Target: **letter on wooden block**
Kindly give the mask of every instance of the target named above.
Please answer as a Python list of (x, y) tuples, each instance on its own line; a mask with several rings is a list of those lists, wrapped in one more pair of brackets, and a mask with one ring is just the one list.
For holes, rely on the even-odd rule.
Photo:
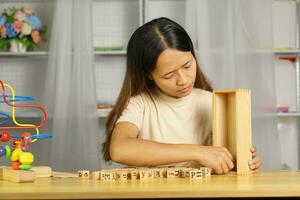
[(168, 168), (167, 169), (167, 178), (177, 178), (181, 177), (181, 169), (178, 167), (170, 167)]
[(246, 89), (238, 89), (236, 90), (223, 90), (213, 91), (213, 146), (222, 146), (227, 148), (231, 153), (236, 160), (236, 164), (237, 174), (248, 174), (250, 171), (248, 164), (248, 161), (253, 158), (250, 150), (252, 143), (251, 115), (251, 94), (250, 90)]
[(186, 178), (187, 178), (191, 180), (198, 180), (202, 179), (202, 171), (199, 169), (190, 169), (186, 170), (185, 174)]
[(115, 181), (116, 179), (116, 173), (114, 171), (108, 170), (101, 170), (101, 182), (102, 180), (105, 181)]
[(89, 170), (78, 170), (77, 174), (78, 172), (78, 177), (81, 178), (89, 178), (90, 174), (89, 176)]

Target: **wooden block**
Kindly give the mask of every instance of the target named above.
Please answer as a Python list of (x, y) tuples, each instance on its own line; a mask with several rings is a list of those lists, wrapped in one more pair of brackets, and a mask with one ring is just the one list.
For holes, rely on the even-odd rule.
[(180, 178), (181, 176), (181, 169), (178, 167), (170, 167), (168, 168), (167, 169), (167, 178)]
[(31, 168), (30, 169), (30, 170), (35, 172), (36, 178), (51, 177), (52, 175), (52, 171), (51, 167), (47, 166), (35, 166)]
[(200, 167), (200, 169), (202, 172), (202, 176), (206, 177), (211, 175), (211, 169), (207, 167)]
[(92, 179), (95, 180), (101, 180), (101, 171), (93, 171), (92, 174)]
[(134, 168), (124, 168), (124, 169), (127, 173), (127, 179), (130, 180), (137, 180), (138, 178), (138, 170)]
[(116, 179), (116, 172), (111, 170), (101, 170), (101, 181), (115, 181)]
[(153, 178), (163, 178), (164, 176), (164, 170), (166, 170), (166, 167), (165, 169), (163, 168), (152, 168), (153, 176)]
[(35, 178), (36, 178), (35, 173), (34, 171), (26, 170), (14, 170), (9, 167), (2, 167), (0, 171), (1, 177), (2, 180), (6, 180), (9, 181), (22, 183), (25, 182), (34, 182)]
[(116, 179), (120, 181), (127, 181), (127, 171), (123, 170), (119, 169), (121, 170), (116, 170)]
[(191, 170), (189, 169), (193, 169), (190, 167), (182, 167), (180, 168), (181, 172), (180, 178), (181, 176), (181, 178), (185, 178), (186, 176), (186, 171)]
[(151, 169), (147, 168), (140, 168), (138, 169), (139, 171), (139, 179), (142, 180), (148, 180), (153, 178), (153, 173)]
[(213, 146), (222, 146), (227, 148), (232, 154), (236, 161), (235, 165), (236, 165), (237, 174), (247, 174), (252, 173), (248, 165), (248, 161), (252, 159), (252, 155), (250, 149), (252, 146), (252, 140), (251, 117), (251, 94), (250, 90), (244, 89), (238, 89), (236, 90), (223, 90), (213, 91), (213, 133), (212, 137), (213, 141)]
[(192, 168), (194, 169), (185, 170), (187, 171), (185, 172), (186, 178), (190, 179), (191, 180), (201, 180), (202, 178), (202, 171), (200, 169), (196, 169)]
[(90, 174), (89, 170), (78, 170), (77, 174), (78, 172), (78, 177), (81, 178), (87, 178), (87, 180), (90, 176)]

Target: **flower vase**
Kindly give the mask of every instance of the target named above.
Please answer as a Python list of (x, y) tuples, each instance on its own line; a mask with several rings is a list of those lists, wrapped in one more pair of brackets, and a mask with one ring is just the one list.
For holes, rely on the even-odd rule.
[(18, 51), (18, 44), (16, 40), (11, 40), (8, 45), (8, 51), (13, 53), (17, 53)]
[(28, 50), (26, 48), (22, 43), (15, 40), (11, 40), (9, 43), (8, 47), (8, 51), (14, 53), (24, 53)]

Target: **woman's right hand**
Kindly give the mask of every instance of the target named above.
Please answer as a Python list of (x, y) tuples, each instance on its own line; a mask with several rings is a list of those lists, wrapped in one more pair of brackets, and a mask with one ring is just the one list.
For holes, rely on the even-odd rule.
[(200, 165), (212, 168), (213, 172), (217, 174), (223, 174), (227, 173), (234, 168), (234, 161), (233, 157), (227, 148), (223, 147), (209, 146), (200, 146), (199, 149), (198, 157), (197, 161), (198, 161)]

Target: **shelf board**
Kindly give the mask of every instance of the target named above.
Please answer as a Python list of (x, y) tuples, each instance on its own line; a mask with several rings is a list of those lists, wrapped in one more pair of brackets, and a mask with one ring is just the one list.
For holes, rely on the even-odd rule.
[(120, 51), (94, 51), (94, 55), (113, 55), (111, 56), (116, 55), (126, 55), (126, 51), (124, 50)]
[[(13, 58), (33, 57), (46, 58), (48, 57), (48, 52), (46, 51), (33, 51), (31, 52), (20, 53), (4, 52), (0, 52), (0, 57), (10, 58), (14, 57)], [(126, 51), (124, 50), (120, 51), (94, 51), (94, 55), (112, 56), (117, 55), (126, 55)]]
[(300, 113), (298, 112), (280, 112), (282, 113), (277, 113), (277, 116), (280, 117), (300, 117)]
[(46, 57), (48, 56), (48, 52), (46, 51), (33, 51), (31, 52), (20, 53), (6, 52), (0, 52), (0, 57), (5, 57), (9, 58), (10, 57), (15, 57), (13, 58), (18, 57), (18, 58), (25, 57)]
[(288, 49), (286, 50), (274, 50), (274, 52), (275, 54), (280, 56), (285, 55), (290, 55), (291, 56), (300, 54), (300, 50), (292, 49)]

